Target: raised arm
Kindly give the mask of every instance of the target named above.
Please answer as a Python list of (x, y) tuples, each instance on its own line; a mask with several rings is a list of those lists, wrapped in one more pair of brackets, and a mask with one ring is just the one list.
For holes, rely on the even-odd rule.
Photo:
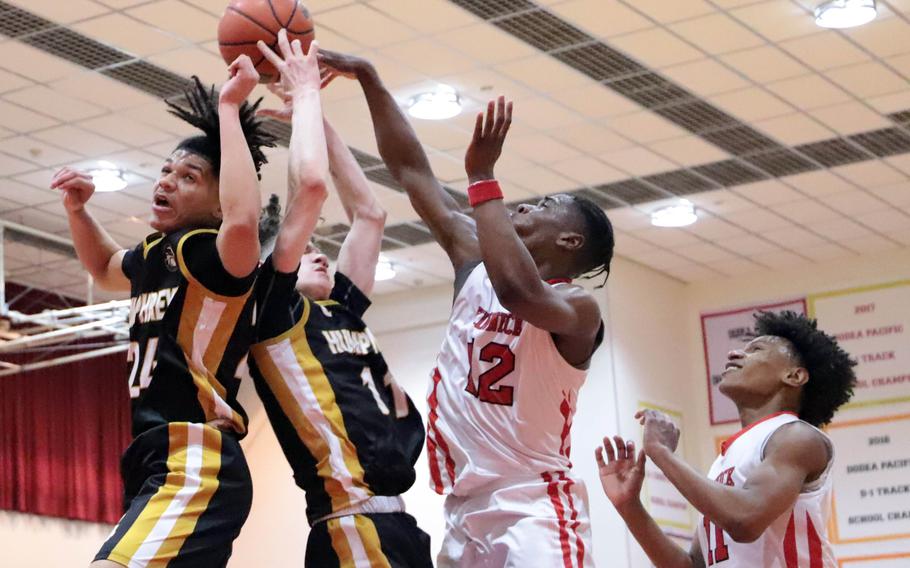
[(327, 192), (325, 179), (328, 165), (320, 95), (320, 75), (317, 61), (318, 43), (314, 41), (310, 46), (308, 53), (304, 54), (299, 39), (289, 43), (285, 30), (281, 30), (277, 39), (281, 58), (260, 41), (259, 48), (281, 74), (281, 83), (275, 92), (285, 99), (285, 110), (263, 113), (277, 118), (290, 119), (292, 123), (292, 132), (289, 147), (287, 213), (278, 234), (272, 256), (272, 261), (277, 271), (286, 273), (295, 271), (315, 229)]
[(329, 82), (336, 74), (356, 79), (360, 82), (372, 117), (377, 143), (381, 156), (393, 177), (406, 191), (415, 210), (431, 231), (435, 239), (447, 253), (456, 271), (466, 264), (481, 259), (473, 219), (461, 212), (457, 202), (443, 189), (433, 173), (428, 159), (413, 129), (396, 101), (383, 84), (374, 67), (364, 59), (323, 50), (320, 62), (330, 70)]
[(51, 188), (61, 190), (63, 205), (66, 210), (72, 238), (79, 260), (92, 277), (97, 285), (106, 290), (117, 291), (130, 291), (130, 282), (124, 274), (121, 267), (125, 252), (84, 207), (95, 189), (91, 176), (84, 172), (65, 167), (57, 172), (51, 182)]
[(772, 435), (765, 448), (764, 460), (743, 487), (735, 487), (716, 482), (701, 475), (673, 453), (679, 434), (672, 422), (660, 412), (649, 410), (635, 415), (645, 427), (644, 440), (645, 452), (668, 479), (697, 510), (737, 542), (753, 542), (781, 515), (792, 507), (805, 483), (815, 478), (826, 469), (829, 458), (829, 449), (823, 437), (805, 424), (797, 423), (783, 427)]
[(222, 222), (216, 242), (220, 259), (227, 272), (237, 278), (246, 277), (255, 269), (259, 261), (260, 247), (258, 237), (258, 226), (260, 211), (260, 197), (255, 165), (241, 127), (240, 108), (258, 82), (259, 76), (248, 56), (242, 54), (229, 67), (230, 78), (221, 88), (218, 108), (220, 129), (221, 159), (219, 178), (219, 194), (222, 216)]
[[(704, 563), (696, 537), (691, 549), (688, 553), (674, 543), (661, 529), (647, 511), (640, 500), (640, 494), (645, 473), (645, 455), (643, 451), (636, 457), (634, 441), (625, 441), (619, 436), (614, 436), (615, 450), (612, 441), (606, 436), (603, 440), (603, 446), (596, 449), (595, 456), (598, 466), (600, 479), (605, 493), (635, 538), (656, 568), (704, 568)], [(605, 449), (607, 458), (603, 459)]]
[(386, 212), (378, 201), (365, 176), (353, 155), (335, 130), (325, 121), (325, 132), (329, 157), (329, 166), (333, 181), (351, 226), (339, 252), (338, 263), (338, 270), (347, 276), (366, 296), (370, 296), (375, 283), (375, 270), (380, 251), (386, 218)]
[[(498, 299), (513, 314), (536, 326), (558, 335), (573, 338), (583, 338), (586, 343), (592, 341), (601, 324), (599, 307), (593, 297), (577, 285), (553, 287), (545, 284), (534, 260), (514, 229), (509, 213), (500, 195), (496, 198), (474, 200), (474, 217), (476, 221), (481, 255)], [(469, 194), (479, 189), (484, 182), (498, 189), (494, 176), (494, 166), (499, 157), (511, 123), (512, 105), (500, 96), (497, 101), (490, 101), (485, 114), (478, 114), (472, 141), (466, 153), (465, 163), (470, 185)], [(579, 361), (569, 361), (578, 364), (590, 357), (590, 348), (585, 348)]]

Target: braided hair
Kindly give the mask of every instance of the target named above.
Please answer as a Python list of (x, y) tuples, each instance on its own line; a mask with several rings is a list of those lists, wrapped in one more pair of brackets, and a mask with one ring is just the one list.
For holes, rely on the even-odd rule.
[(603, 276), (603, 280), (596, 288), (601, 288), (605, 285), (610, 272), (610, 266), (613, 258), (615, 242), (614, 231), (612, 224), (602, 209), (593, 201), (583, 196), (573, 195), (574, 202), (581, 215), (584, 227), (583, 232), (585, 240), (580, 252), (581, 258), (578, 276), (584, 279), (592, 279)]
[[(197, 76), (193, 76), (194, 87), (183, 93), (189, 109), (171, 100), (165, 101), (169, 108), (169, 112), (202, 131), (203, 134), (183, 139), (174, 150), (184, 150), (205, 157), (211, 164), (216, 177), (219, 175), (221, 160), (220, 125), (217, 105), (218, 101), (214, 86), (207, 89)], [(261, 148), (276, 146), (276, 137), (263, 129), (263, 122), (254, 116), (263, 98), (259, 98), (253, 105), (245, 101), (241, 106), (239, 111), (241, 128), (254, 163), (258, 178), (261, 179), (260, 169), (268, 160)]]

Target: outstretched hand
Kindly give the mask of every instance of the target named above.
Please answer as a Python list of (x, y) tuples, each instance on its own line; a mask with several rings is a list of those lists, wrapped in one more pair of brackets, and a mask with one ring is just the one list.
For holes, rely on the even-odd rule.
[(322, 82), (321, 86), (324, 88), (336, 78), (340, 76), (354, 80), (359, 72), (369, 67), (370, 63), (365, 59), (355, 56), (327, 50), (323, 50), (318, 55), (319, 63), (322, 74)]
[(56, 189), (61, 191), (64, 208), (71, 213), (77, 212), (84, 208), (85, 204), (93, 194), (95, 190), (95, 186), (91, 175), (85, 172), (68, 167), (64, 167), (55, 174), (50, 185), (51, 189)]
[[(603, 437), (603, 447), (598, 447), (595, 452), (595, 456), (598, 466), (600, 480), (605, 493), (615, 508), (622, 509), (638, 500), (645, 474), (645, 455), (643, 450), (636, 457), (634, 440), (625, 441), (619, 436), (614, 436), (615, 450), (612, 441), (607, 437)], [(604, 460), (604, 450), (606, 450), (607, 460)]]
[(680, 435), (680, 430), (665, 413), (650, 409), (638, 411), (635, 416), (644, 427), (643, 444), (643, 450), (649, 457), (653, 457), (656, 452), (667, 450), (672, 453), (676, 450)]
[(252, 92), (259, 81), (260, 76), (253, 65), (252, 60), (246, 54), (240, 54), (231, 64), (228, 69), (230, 77), (228, 81), (221, 87), (219, 98), (219, 103), (240, 106)]
[(470, 183), (494, 178), (493, 172), (495, 164), (501, 154), (503, 145), (511, 124), (513, 103), (501, 96), (495, 101), (489, 101), (484, 115), (483, 111), (477, 115), (472, 140), (466, 152), (465, 159), (465, 167)]

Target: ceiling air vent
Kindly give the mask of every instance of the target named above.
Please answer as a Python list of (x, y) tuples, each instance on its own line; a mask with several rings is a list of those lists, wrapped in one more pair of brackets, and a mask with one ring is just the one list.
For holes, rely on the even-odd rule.
[(886, 157), (908, 152), (910, 152), (910, 136), (904, 130), (897, 128), (888, 128), (879, 130), (852, 135), (847, 138), (860, 145), (868, 151), (879, 157)]
[(661, 188), (675, 195), (686, 195), (719, 188), (714, 183), (696, 174), (686, 170), (677, 170), (674, 171), (651, 175), (641, 178), (645, 181)]
[(22, 41), (46, 52), (87, 68), (94, 70), (124, 62), (134, 59), (125, 53), (93, 40), (89, 40), (83, 35), (62, 27), (57, 27), (23, 38)]
[(597, 42), (572, 47), (552, 54), (554, 58), (597, 81), (607, 80), (638, 72), (644, 69), (637, 62), (604, 44)]
[(546, 11), (539, 9), (496, 20), (494, 24), (505, 31), (542, 51), (546, 52), (593, 41), (592, 37), (577, 28), (554, 15)]
[(796, 150), (814, 160), (823, 166), (828, 167), (833, 167), (870, 159), (871, 156), (842, 138), (837, 138), (798, 146), (797, 145)]
[(412, 223), (403, 223), (386, 227), (385, 232), (385, 236), (407, 245), (413, 246), (430, 242), (434, 240), (430, 232), (421, 225), (417, 225)]
[(813, 163), (787, 148), (778, 149), (769, 152), (744, 156), (742, 159), (774, 177), (780, 177), (817, 169)]
[(749, 183), (767, 178), (768, 176), (761, 172), (736, 159), (731, 159), (694, 167), (692, 169), (701, 175), (708, 178), (724, 187), (730, 187)]
[(56, 24), (46, 19), (4, 2), (0, 2), (0, 33), (9, 37), (15, 38), (33, 33), (50, 28), (56, 27)]
[(488, 20), (522, 11), (531, 10), (538, 8), (536, 4), (528, 0), (452, 0), (453, 3), (467, 10), (477, 16), (483, 19)]
[(660, 191), (636, 179), (631, 179), (597, 186), (593, 189), (602, 192), (609, 197), (617, 199), (627, 204), (632, 205), (666, 198), (669, 195)]

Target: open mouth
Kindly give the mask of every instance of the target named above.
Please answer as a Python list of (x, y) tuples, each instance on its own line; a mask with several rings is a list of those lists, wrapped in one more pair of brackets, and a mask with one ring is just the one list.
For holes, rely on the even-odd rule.
[(153, 206), (156, 208), (170, 208), (170, 204), (168, 199), (162, 194), (156, 193), (153, 198)]
[(724, 370), (727, 371), (734, 369), (740, 369), (742, 368), (740, 364), (730, 361), (728, 361), (725, 366)]

